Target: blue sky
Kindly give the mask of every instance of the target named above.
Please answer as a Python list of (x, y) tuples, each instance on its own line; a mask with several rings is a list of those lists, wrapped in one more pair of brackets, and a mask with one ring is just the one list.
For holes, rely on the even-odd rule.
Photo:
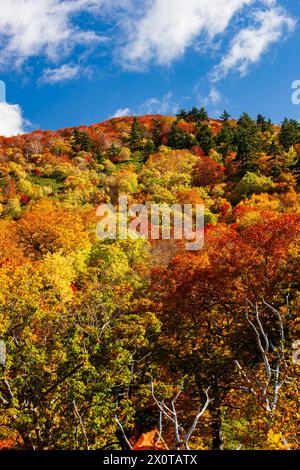
[(174, 114), (178, 108), (188, 108), (205, 105), (212, 117), (218, 116), (226, 107), (235, 118), (245, 110), (254, 116), (259, 112), (271, 117), (276, 122), (281, 122), (284, 116), (300, 119), (300, 105), (294, 105), (291, 100), (293, 82), (300, 78), (299, 54), (300, 50), (300, 2), (295, 0), (0, 0), (1, 11), (0, 20), (0, 79), (5, 81), (7, 86), (6, 103), (0, 103), (0, 134), (10, 135), (33, 129), (52, 129), (83, 124), (87, 125), (118, 115), (158, 113)]

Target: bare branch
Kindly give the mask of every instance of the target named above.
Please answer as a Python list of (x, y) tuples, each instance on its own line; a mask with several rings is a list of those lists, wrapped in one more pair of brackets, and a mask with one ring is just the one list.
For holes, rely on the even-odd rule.
[(84, 438), (86, 442), (86, 450), (90, 450), (90, 448), (88, 438), (85, 429), (83, 421), (81, 416), (76, 405), (76, 403), (74, 399), (73, 404), (74, 410), (77, 417), (79, 421), (80, 425)]
[(198, 413), (197, 413), (189, 430), (186, 433), (183, 427), (178, 420), (178, 414), (176, 409), (175, 404), (183, 390), (183, 383), (180, 387), (174, 398), (172, 399), (171, 404), (171, 409), (165, 404), (163, 400), (161, 401), (158, 400), (155, 395), (154, 385), (153, 381), (151, 382), (152, 396), (160, 411), (160, 431), (159, 436), (163, 435), (162, 434), (162, 416), (164, 416), (173, 423), (174, 427), (175, 436), (176, 448), (180, 448), (182, 444), (186, 450), (190, 450), (188, 444), (190, 439), (196, 428), (199, 420), (206, 410), (210, 402), (208, 394), (209, 388), (205, 391), (206, 397), (206, 401), (203, 407), (200, 406)]
[(124, 439), (126, 443), (130, 450), (131, 448), (131, 451), (133, 447), (132, 446), (127, 437), (123, 427), (119, 420), (118, 419), (116, 415), (115, 417), (116, 423), (117, 423), (122, 432), (123, 436)]
[(186, 449), (189, 450), (188, 443), (197, 426), (199, 420), (206, 410), (210, 402), (210, 399), (208, 394), (210, 387), (205, 391), (206, 397), (206, 401), (203, 407), (201, 408), (200, 406), (198, 414), (196, 415), (193, 423), (190, 429), (186, 435), (184, 440), (185, 446)]

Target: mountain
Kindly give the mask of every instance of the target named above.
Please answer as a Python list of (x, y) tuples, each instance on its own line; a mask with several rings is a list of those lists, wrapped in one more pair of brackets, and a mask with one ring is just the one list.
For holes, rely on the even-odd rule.
[[(0, 381), (0, 448), (33, 449), (121, 449), (146, 437), (160, 438), (156, 428), (162, 415), (162, 441), (150, 445), (156, 448), (229, 449), (299, 449), (299, 408), (297, 347), (299, 336), (300, 211), (299, 188), (300, 124), (287, 118), (279, 127), (260, 115), (254, 120), (246, 113), (234, 120), (226, 111), (219, 119), (210, 119), (204, 109), (194, 108), (174, 116), (158, 115), (116, 118), (87, 127), (82, 126), (51, 131), (39, 131), (0, 140), (0, 338), (1, 344)], [(126, 218), (126, 223), (139, 226), (138, 214), (153, 204), (176, 205), (170, 227), (162, 220), (156, 223), (147, 215), (143, 218), (149, 237), (117, 237), (120, 219), (116, 223), (116, 239), (100, 239), (95, 228), (103, 220), (98, 208), (107, 203), (117, 214), (120, 195), (126, 195), (128, 204), (137, 206)], [(186, 203), (192, 205), (191, 219), (198, 206), (204, 206), (204, 246), (196, 250), (187, 249), (188, 234), (176, 238), (175, 218)], [(168, 239), (161, 239), (161, 231), (170, 229)], [(174, 415), (180, 424), (179, 435), (174, 427)], [(159, 239), (152, 237), (152, 228), (158, 229)]]

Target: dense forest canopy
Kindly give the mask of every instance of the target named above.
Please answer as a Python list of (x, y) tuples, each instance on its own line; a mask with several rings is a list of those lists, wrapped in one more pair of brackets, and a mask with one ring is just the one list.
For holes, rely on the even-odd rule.
[[(161, 448), (224, 449), (296, 449), (300, 447), (299, 370), (300, 308), (299, 280), (300, 262), (300, 123), (286, 118), (280, 127), (261, 115), (254, 120), (246, 113), (235, 121), (226, 110), (219, 119), (210, 119), (205, 109), (194, 108), (174, 116), (152, 116), (116, 118), (93, 126), (32, 133), (10, 138), (0, 137), (0, 344), (0, 447), (24, 449), (122, 449), (129, 445), (135, 446), (144, 432), (153, 439), (147, 446)], [(119, 194), (126, 194), (130, 203), (205, 204), (205, 246), (197, 252), (187, 252), (181, 243), (173, 240), (99, 240), (96, 236), (96, 208), (103, 203), (117, 204)]]

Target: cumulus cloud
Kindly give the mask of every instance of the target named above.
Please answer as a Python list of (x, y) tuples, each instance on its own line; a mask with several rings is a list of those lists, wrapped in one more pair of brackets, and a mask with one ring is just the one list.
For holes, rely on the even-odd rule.
[(44, 56), (49, 59), (55, 61), (66, 55), (78, 45), (87, 46), (98, 43), (106, 39), (95, 31), (84, 28), (75, 21), (77, 15), (83, 12), (94, 14), (105, 14), (109, 9), (127, 5), (125, 0), (24, 0), (1, 0), (0, 31), (0, 43), (1, 49), (0, 66), (4, 67), (8, 65), (20, 66), (28, 59), (35, 56)]
[[(283, 39), (285, 31), (292, 31), (296, 21), (278, 4), (279, 0), (108, 0), (1, 0), (0, 31), (0, 69), (20, 68), (27, 61), (33, 58), (44, 58), (48, 63), (39, 83), (56, 83), (77, 78), (85, 74), (89, 67), (82, 65), (89, 60), (90, 53), (95, 47), (104, 48), (109, 55), (117, 58), (122, 66), (129, 69), (143, 70), (147, 65), (156, 64), (168, 66), (183, 56), (189, 48), (194, 48), (195, 55), (204, 53), (199, 44), (206, 44), (205, 54), (210, 48), (217, 62), (223, 50), (223, 57), (210, 76), (214, 80), (226, 76), (230, 70), (236, 70), (241, 74), (245, 74), (251, 65), (259, 60), (271, 45)], [(160, 108), (161, 100), (153, 97), (145, 106)], [(235, 34), (228, 48), (226, 41), (233, 30)], [(75, 63), (74, 48), (81, 59)], [(105, 36), (98, 32), (101, 28), (106, 30)]]
[(129, 37), (129, 41), (122, 51), (125, 62), (128, 66), (137, 67), (144, 65), (155, 59), (159, 64), (167, 65), (182, 56), (186, 50), (202, 33), (213, 39), (216, 35), (225, 31), (234, 15), (247, 5), (254, 4), (254, 0), (175, 0), (153, 0), (142, 18), (128, 21), (128, 27), (132, 32)]
[[(141, 16), (127, 21), (128, 39), (122, 50), (122, 60), (125, 67), (132, 69), (142, 70), (152, 62), (167, 66), (184, 55), (188, 48), (193, 47), (200, 55), (203, 51), (197, 47), (200, 40), (206, 44), (206, 53), (209, 47), (216, 54), (216, 39), (219, 46), (226, 48), (222, 40), (227, 36), (235, 18), (234, 29), (238, 31), (229, 45), (229, 50), (224, 54), (220, 64), (216, 66), (210, 76), (214, 80), (224, 77), (232, 70), (244, 75), (252, 64), (258, 61), (271, 45), (283, 39), (286, 32), (291, 32), (295, 26), (295, 20), (278, 4), (277, 0), (192, 0), (150, 0), (147, 4), (147, 8)], [(211, 95), (211, 101), (217, 98)]]
[(0, 105), (0, 135), (9, 137), (10, 136), (17, 135), (23, 133), (24, 120), (22, 114), (22, 110), (18, 105), (14, 105), (3, 102)]
[(284, 37), (286, 32), (291, 32), (295, 27), (295, 20), (288, 15), (283, 9), (274, 5), (274, 2), (269, 2), (272, 7), (266, 10), (256, 11), (254, 14), (254, 24), (241, 30), (232, 40), (228, 53), (224, 55), (220, 64), (215, 67), (211, 75), (212, 80), (215, 81), (227, 75), (229, 71), (234, 70), (238, 71), (241, 75), (245, 75), (251, 65), (259, 61), (261, 57), (273, 43), (277, 42)]

